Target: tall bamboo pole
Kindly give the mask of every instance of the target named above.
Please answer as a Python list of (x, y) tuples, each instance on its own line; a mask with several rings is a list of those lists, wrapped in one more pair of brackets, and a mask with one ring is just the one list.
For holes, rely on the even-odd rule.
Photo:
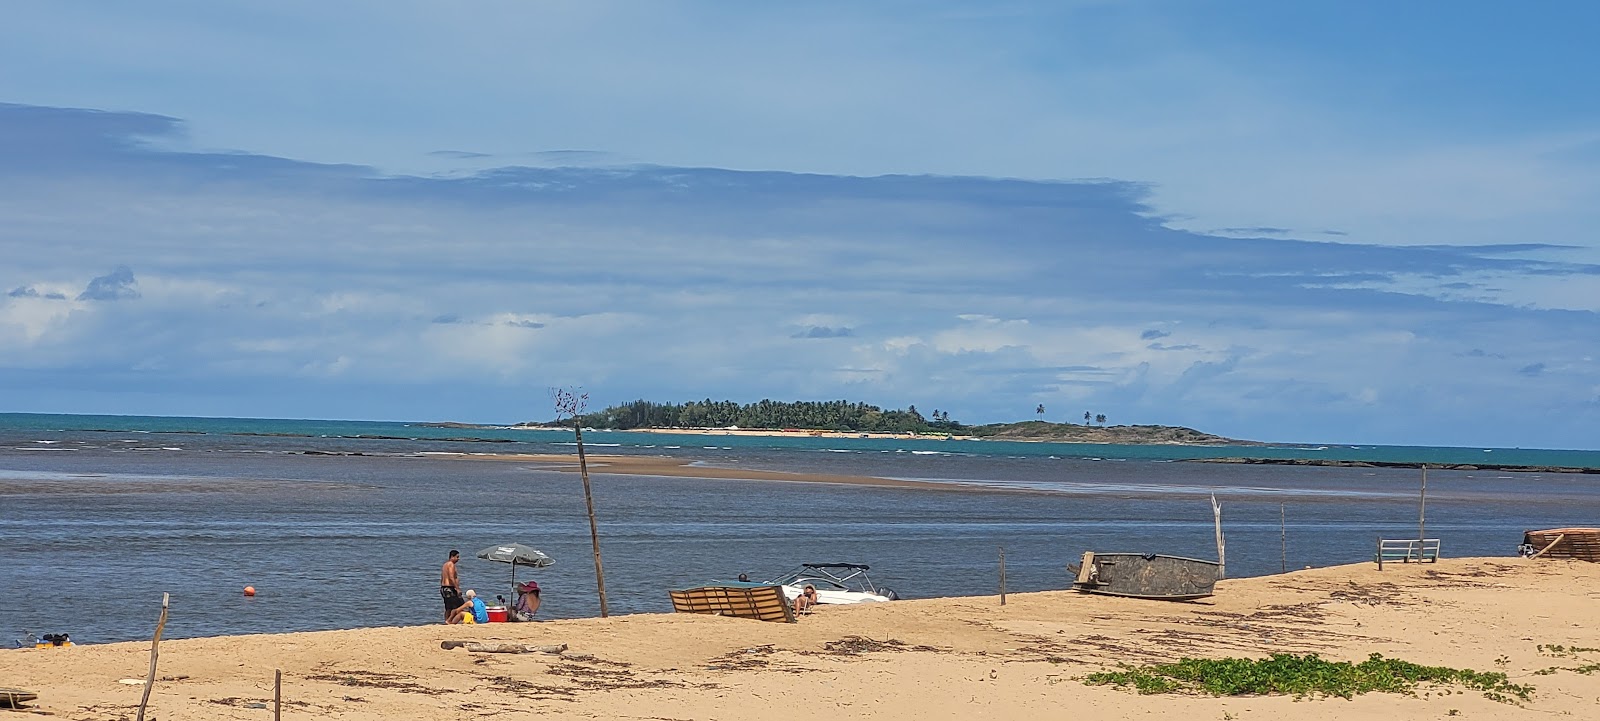
[(163, 593), (160, 615), (153, 636), (149, 666), (140, 703), (136, 715), (136, 721), (144, 721), (146, 709), (154, 683), (159, 652), (159, 645), (169, 611), (169, 593)]
[(585, 452), (581, 434), (581, 418), (575, 414), (574, 421), (581, 476), (585, 497), (596, 571), (600, 613), (601, 617), (608, 617), (608, 607), (605, 588), (601, 553), (598, 537), (597, 526), (592, 498), (591, 486), (587, 469)]

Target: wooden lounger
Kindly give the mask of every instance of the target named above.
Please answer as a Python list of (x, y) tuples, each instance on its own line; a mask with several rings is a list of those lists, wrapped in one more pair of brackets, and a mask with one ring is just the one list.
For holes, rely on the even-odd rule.
[(795, 622), (793, 611), (780, 585), (734, 582), (668, 591), (676, 612), (716, 615), (776, 622)]

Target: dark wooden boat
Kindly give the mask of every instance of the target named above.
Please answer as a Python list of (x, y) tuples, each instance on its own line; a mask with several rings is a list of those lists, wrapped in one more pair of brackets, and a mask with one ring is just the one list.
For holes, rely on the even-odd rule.
[(1523, 543), (1531, 546), (1536, 557), (1567, 558), (1596, 562), (1600, 562), (1600, 528), (1560, 528), (1525, 532)]
[(1085, 552), (1081, 565), (1073, 569), (1076, 574), (1074, 589), (1087, 593), (1161, 600), (1192, 600), (1211, 596), (1219, 574), (1219, 564), (1211, 561), (1154, 554)]
[(19, 689), (11, 688), (0, 688), (0, 708), (9, 709), (22, 709), (26, 703), (37, 700), (37, 694)]
[(793, 610), (784, 594), (782, 585), (742, 582), (725, 582), (711, 585), (681, 589), (670, 590), (669, 595), (676, 612), (707, 614), (759, 620), (763, 621), (794, 622)]

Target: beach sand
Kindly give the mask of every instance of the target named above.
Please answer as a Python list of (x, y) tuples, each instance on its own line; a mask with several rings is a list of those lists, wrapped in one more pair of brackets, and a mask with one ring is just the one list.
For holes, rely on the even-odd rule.
[[(1143, 601), (1056, 591), (1010, 595), (1004, 607), (996, 597), (948, 598), (823, 608), (792, 625), (673, 613), (521, 624), (443, 625), (163, 641), (149, 717), (162, 721), (269, 718), (274, 669), (283, 670), (284, 718), (393, 719), (575, 718), (624, 719), (868, 718), (971, 719), (1463, 719), (1593, 718), (1600, 698), (1600, 677), (1567, 670), (1533, 676), (1535, 670), (1600, 662), (1600, 652), (1555, 658), (1537, 646), (1600, 647), (1600, 564), (1482, 557), (1419, 565), (1354, 565), (1220, 582), (1217, 597), (1194, 603)], [(1374, 653), (1420, 663), (1498, 671), (1537, 688), (1531, 701), (1519, 706), (1487, 699), (1478, 691), (1432, 687), (1411, 695), (1372, 693), (1352, 699), (1151, 695), (1081, 683), (1085, 674), (1118, 665), (1194, 657), (1261, 656), (1274, 652), (1317, 653), (1327, 659), (1359, 661)], [(117, 681), (146, 675), (149, 643), (126, 643), (61, 649), (0, 651), (0, 684), (39, 692), (38, 708), (68, 719), (131, 719), (142, 689)], [(568, 656), (483, 654), (439, 648), (449, 638), (569, 645)]]

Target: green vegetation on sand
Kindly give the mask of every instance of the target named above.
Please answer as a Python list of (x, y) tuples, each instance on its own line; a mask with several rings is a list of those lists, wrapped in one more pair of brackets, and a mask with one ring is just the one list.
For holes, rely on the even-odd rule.
[(1175, 663), (1136, 667), (1124, 665), (1121, 670), (1095, 673), (1084, 678), (1085, 684), (1131, 687), (1143, 694), (1201, 692), (1221, 696), (1256, 695), (1292, 695), (1298, 698), (1332, 696), (1347, 698), (1370, 692), (1413, 693), (1419, 683), (1462, 686), (1484, 692), (1485, 697), (1502, 702), (1527, 701), (1535, 689), (1531, 686), (1511, 683), (1505, 673), (1422, 665), (1383, 657), (1376, 652), (1359, 664), (1323, 660), (1316, 655), (1275, 654), (1266, 659), (1184, 659)]

